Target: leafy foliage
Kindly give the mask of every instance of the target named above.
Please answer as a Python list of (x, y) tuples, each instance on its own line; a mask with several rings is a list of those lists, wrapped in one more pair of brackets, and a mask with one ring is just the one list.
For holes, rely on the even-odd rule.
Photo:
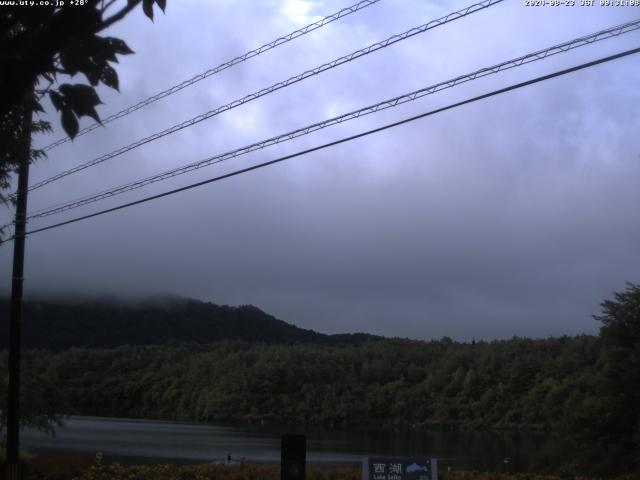
[[(127, 480), (131, 479), (176, 480), (276, 480), (281, 478), (280, 466), (271, 464), (212, 465), (208, 464), (181, 466), (167, 464), (151, 465), (123, 465), (115, 463), (96, 466), (90, 457), (66, 454), (52, 457), (37, 457), (27, 463), (27, 480), (65, 480), (71, 478), (77, 480)], [(440, 471), (437, 476), (443, 480), (566, 480), (570, 478), (574, 480), (594, 480), (593, 476), (519, 474), (515, 473), (490, 473), (467, 471)], [(362, 475), (361, 466), (311, 465), (306, 467), (306, 479), (311, 480), (360, 480)], [(637, 480), (637, 476), (631, 474), (615, 477), (610, 480)]]
[[(597, 400), (599, 393), (594, 381), (599, 355), (598, 338), (582, 336), (574, 338), (535, 340), (518, 339), (470, 344), (397, 340), (371, 342), (359, 346), (306, 344), (289, 345), (222, 341), (206, 345), (124, 346), (112, 349), (73, 349), (57, 353), (39, 352), (39, 356), (54, 370), (69, 407), (66, 413), (197, 421), (235, 420), (321, 423), (332, 426), (371, 423), (420, 428), (503, 428), (558, 429), (590, 400)], [(525, 369), (533, 372), (526, 380), (517, 373)]]
[[(95, 108), (101, 102), (94, 88), (101, 82), (112, 88), (118, 89), (118, 75), (109, 62), (117, 62), (116, 55), (133, 53), (123, 40), (98, 36), (100, 32), (123, 18), (142, 1), (145, 13), (152, 19), (154, 2), (164, 11), (166, 0), (127, 0), (123, 4), (115, 1), (86, 0), (81, 7), (70, 6), (31, 8), (20, 5), (11, 6), (5, 5), (0, 9), (0, 203), (7, 203), (7, 198), (1, 193), (10, 186), (11, 175), (19, 166), (45, 156), (43, 151), (31, 148), (31, 135), (52, 130), (48, 121), (33, 121), (33, 112), (44, 112), (41, 101), (48, 93), (54, 108), (60, 112), (62, 125), (66, 133), (73, 138), (79, 130), (79, 117), (88, 116), (99, 122), (99, 116)], [(58, 402), (57, 390), (47, 374), (49, 369), (44, 366), (22, 382), (22, 387), (29, 395), (23, 395), (21, 422), (26, 425), (35, 426), (51, 433), (54, 425), (60, 422), (59, 412), (63, 411)], [(91, 85), (64, 83), (56, 89), (57, 75), (73, 76), (83, 73)], [(4, 381), (0, 385), (0, 431), (4, 428), (6, 421)], [(118, 4), (120, 8), (111, 15), (106, 12)], [(0, 242), (5, 232), (0, 227)]]
[[(26, 8), (22, 6), (2, 6), (0, 14), (0, 191), (9, 187), (10, 175), (25, 156), (31, 161), (43, 155), (43, 151), (30, 150), (30, 140), (33, 133), (50, 130), (50, 125), (44, 121), (32, 128), (32, 112), (43, 112), (41, 101), (47, 94), (60, 116), (62, 127), (72, 139), (79, 131), (79, 119), (86, 116), (100, 122), (96, 108), (101, 102), (94, 88), (101, 83), (117, 90), (119, 86), (118, 75), (111, 64), (117, 62), (117, 56), (134, 53), (122, 39), (102, 37), (99, 33), (123, 18), (141, 2), (146, 15), (152, 20), (154, 3), (164, 11), (167, 0), (129, 0), (125, 2), (113, 1), (87, 0), (80, 9), (67, 6), (39, 8)], [(58, 75), (72, 77), (83, 73), (90, 85), (65, 83), (56, 88)], [(0, 203), (8, 199), (0, 194)], [(109, 13), (115, 6), (119, 9)]]
[[(59, 381), (55, 367), (48, 363), (46, 359), (35, 353), (31, 353), (24, 356), (22, 363), (22, 368), (26, 372), (21, 383), (21, 408), (22, 414), (20, 420), (21, 426), (36, 428), (53, 436), (55, 427), (63, 424), (62, 412), (70, 408), (63, 396), (63, 392), (59, 387)], [(6, 415), (7, 387), (6, 382), (0, 382), (0, 439), (6, 426)], [(4, 379), (8, 370), (6, 355), (0, 355), (0, 372)]]
[[(105, 465), (70, 469), (68, 465), (41, 465), (36, 461), (29, 465), (32, 476), (27, 478), (36, 478), (40, 480), (53, 480), (73, 478), (77, 480), (112, 480), (137, 479), (170, 480), (280, 480), (280, 469), (279, 465), (257, 464), (246, 464), (229, 466), (223, 465), (196, 465), (192, 466), (158, 465), (135, 465), (127, 466), (116, 463)], [(336, 467), (308, 466), (306, 478), (310, 480), (360, 480), (362, 476), (359, 468), (353, 467)], [(84, 466), (87, 462), (77, 461), (78, 466)], [(58, 472), (66, 474), (60, 476)], [(73, 475), (67, 475), (71, 471)], [(68, 460), (64, 458), (59, 460)]]
[[(626, 291), (603, 303), (601, 337), (583, 336), (534, 340), (518, 338), (502, 341), (459, 343), (448, 338), (427, 342), (362, 336), (334, 338), (289, 326), (252, 307), (229, 308), (187, 300), (175, 300), (161, 306), (90, 308), (94, 327), (122, 331), (104, 342), (121, 342), (128, 334), (132, 344), (107, 348), (73, 348), (62, 351), (35, 351), (26, 363), (25, 377), (43, 375), (37, 388), (52, 388), (44, 393), (34, 388), (35, 394), (58, 399), (48, 412), (206, 422), (227, 421), (323, 424), (334, 428), (357, 424), (416, 429), (533, 429), (566, 433), (576, 453), (571, 460), (580, 466), (597, 457), (600, 472), (638, 471), (638, 364), (640, 287), (630, 284)], [(56, 346), (74, 342), (73, 335), (89, 335), (89, 322), (77, 322), (78, 310), (61, 308), (41, 315), (51, 320), (48, 331), (41, 322), (40, 339), (62, 324), (58, 317), (70, 325), (59, 338), (52, 335)], [(190, 330), (196, 334), (181, 336), (181, 343), (168, 343), (162, 332), (173, 335)], [(49, 308), (46, 304), (31, 303), (32, 312)], [(138, 323), (142, 330), (124, 329), (128, 321)], [(210, 342), (214, 330), (228, 339)], [(0, 356), (0, 368), (6, 368), (4, 357)], [(159, 340), (165, 345), (144, 345)]]
[(273, 344), (226, 341), (204, 344), (141, 346), (123, 346), (112, 349), (73, 349), (58, 353), (40, 354), (55, 371), (70, 414), (161, 419), (204, 422), (229, 421), (321, 424), (330, 427), (346, 428), (357, 425), (418, 430), (443, 429), (531, 429), (578, 435), (575, 442), (570, 442), (557, 464), (570, 460), (577, 465), (584, 465), (597, 454), (599, 472), (633, 471), (628, 457), (635, 453), (617, 442), (604, 447), (586, 441), (584, 434), (599, 419), (593, 416), (593, 406), (607, 401), (600, 384), (603, 351), (598, 338), (589, 336), (540, 340), (519, 339), (465, 344), (447, 340), (426, 342), (390, 339), (357, 345), (337, 344)]
[(636, 468), (640, 470), (640, 285), (628, 283), (625, 291), (616, 293), (613, 300), (607, 300), (602, 303), (602, 315), (593, 317), (602, 323), (600, 334), (603, 344), (602, 373), (601, 385), (603, 389), (601, 401), (592, 405), (593, 412), (599, 420), (589, 432), (591, 437), (599, 439), (601, 443), (622, 445), (625, 449), (635, 453), (628, 461)]

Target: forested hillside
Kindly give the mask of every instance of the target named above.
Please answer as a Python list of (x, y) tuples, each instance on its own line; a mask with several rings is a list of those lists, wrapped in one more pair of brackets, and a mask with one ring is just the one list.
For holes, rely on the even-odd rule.
[(244, 421), (312, 422), (333, 425), (368, 423), (437, 428), (558, 428), (580, 416), (583, 406), (597, 397), (596, 366), (599, 356), (598, 339), (590, 336), (541, 340), (514, 339), (509, 341), (463, 344), (445, 340), (434, 342), (388, 340), (356, 346), (290, 345), (272, 345), (241, 342), (221, 342), (205, 345), (161, 346), (125, 346), (112, 349), (73, 349), (58, 353), (33, 352), (26, 363), (33, 371), (53, 375), (65, 401), (65, 413), (201, 421), (239, 420)]
[[(94, 308), (60, 306), (57, 315), (32, 315), (29, 328), (40, 324), (41, 332), (31, 338), (45, 339), (46, 332), (51, 332), (50, 350), (27, 350), (23, 363), (23, 418), (26, 424), (47, 427), (59, 418), (58, 413), (210, 422), (221, 421), (307, 423), (339, 427), (358, 424), (415, 429), (525, 429), (552, 430), (568, 434), (580, 444), (581, 456), (606, 455), (612, 466), (630, 465), (628, 471), (640, 470), (640, 388), (640, 286), (629, 284), (627, 290), (602, 303), (600, 335), (539, 339), (514, 338), (502, 341), (459, 343), (447, 338), (430, 342), (380, 338), (366, 335), (328, 336), (290, 326), (252, 307), (219, 307), (194, 301), (180, 301), (179, 305)], [(86, 334), (90, 345), (129, 342), (112, 348), (75, 348), (55, 350), (76, 342)], [(0, 373), (6, 372), (7, 354), (0, 351)], [(5, 383), (0, 381), (0, 399), (5, 399)], [(226, 339), (206, 342), (217, 335)], [(126, 325), (133, 318), (141, 325)], [(45, 308), (32, 303), (28, 309)], [(52, 325), (63, 329), (58, 335)], [(144, 345), (157, 339), (158, 345)]]
[[(377, 338), (373, 335), (361, 334), (326, 335), (300, 328), (277, 319), (253, 306), (229, 307), (180, 297), (159, 297), (151, 300), (132, 302), (125, 302), (113, 300), (89, 300), (73, 302), (29, 301), (24, 303), (23, 326), (23, 347), (34, 349), (62, 350), (74, 347), (98, 348), (125, 345), (152, 345), (187, 342), (206, 343), (219, 340), (240, 340), (273, 343), (359, 343)], [(0, 350), (8, 347), (8, 321), (9, 302), (5, 299), (0, 302)]]

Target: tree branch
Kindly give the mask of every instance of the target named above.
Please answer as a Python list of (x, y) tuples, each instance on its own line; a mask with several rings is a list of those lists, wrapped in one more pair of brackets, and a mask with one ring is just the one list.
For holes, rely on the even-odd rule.
[(104, 0), (102, 2), (101, 9), (101, 13), (103, 14), (118, 0), (112, 0), (108, 1), (106, 5), (104, 5)]
[(102, 24), (100, 26), (96, 31), (96, 33), (101, 31), (105, 29), (114, 23), (122, 19), (139, 4), (143, 0), (130, 0), (127, 6), (123, 8), (118, 12), (113, 15), (107, 19), (103, 20)]
[(48, 79), (49, 83), (44, 89), (36, 89), (36, 94), (38, 94), (38, 100), (41, 100), (50, 90), (54, 83), (54, 82), (49, 80)]

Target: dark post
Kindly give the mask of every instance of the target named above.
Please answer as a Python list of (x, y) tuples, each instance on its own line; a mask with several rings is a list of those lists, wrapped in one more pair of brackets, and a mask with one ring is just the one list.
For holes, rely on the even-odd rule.
[(9, 378), (7, 400), (7, 435), (6, 454), (9, 480), (19, 480), (19, 464), (20, 382), (21, 327), (25, 239), (28, 181), (30, 154), (31, 120), (31, 113), (29, 109), (24, 115), (20, 135), (26, 135), (26, 151), (22, 153), (18, 169), (18, 181), (14, 241), (12, 282), (10, 310), (9, 349)]
[(281, 480), (304, 480), (306, 473), (306, 437), (303, 435), (283, 435), (281, 446)]

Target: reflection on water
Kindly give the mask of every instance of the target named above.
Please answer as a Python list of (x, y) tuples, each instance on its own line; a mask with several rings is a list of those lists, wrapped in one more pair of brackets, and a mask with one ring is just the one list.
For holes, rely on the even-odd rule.
[(158, 421), (86, 417), (69, 417), (65, 427), (58, 430), (55, 438), (50, 438), (36, 431), (27, 430), (22, 433), (23, 446), (35, 452), (53, 451), (104, 452), (106, 461), (110, 455), (161, 458), (172, 460), (222, 461), (227, 451), (238, 461), (244, 457), (247, 461), (280, 462), (280, 436), (284, 433), (303, 433), (307, 435), (307, 457), (310, 462), (339, 462), (360, 463), (363, 456), (405, 455), (434, 457), (439, 459), (439, 469), (474, 469), (496, 471), (540, 471), (545, 455), (558, 450), (560, 441), (546, 434), (491, 432), (399, 432), (370, 428), (357, 428), (342, 430), (329, 430), (318, 427), (264, 426), (237, 425), (233, 426), (205, 425)]

